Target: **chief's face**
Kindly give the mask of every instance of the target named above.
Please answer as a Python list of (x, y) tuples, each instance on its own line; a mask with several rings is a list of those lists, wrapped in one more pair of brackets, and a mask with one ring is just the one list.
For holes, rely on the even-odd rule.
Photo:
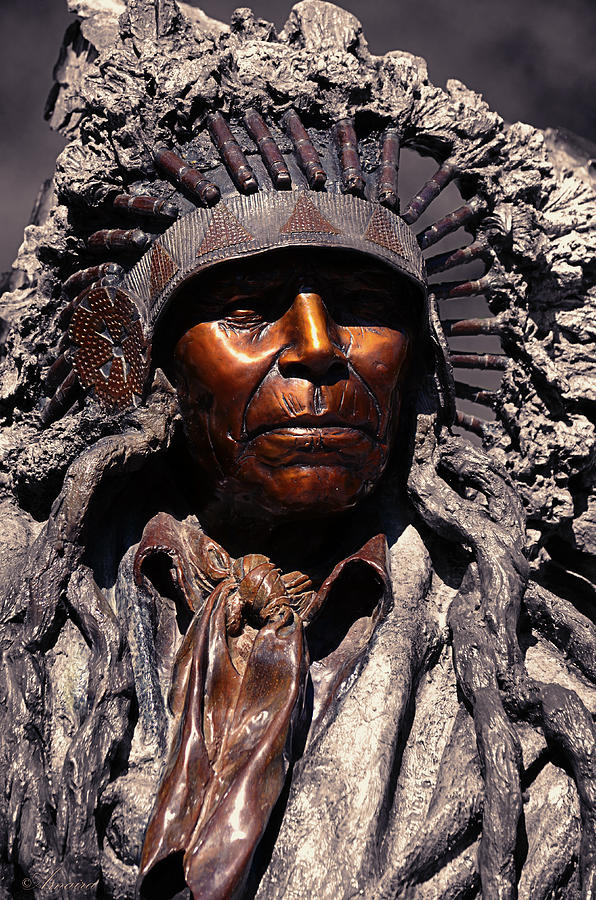
[(271, 517), (323, 516), (353, 507), (378, 481), (386, 465), (395, 434), (400, 405), (400, 392), (412, 341), (406, 323), (411, 316), (412, 295), (407, 283), (380, 264), (345, 252), (288, 250), (220, 267), (188, 284), (177, 305), (183, 304), (186, 317), (174, 353), (178, 392), (190, 451), (217, 494), (234, 508), (245, 506)]

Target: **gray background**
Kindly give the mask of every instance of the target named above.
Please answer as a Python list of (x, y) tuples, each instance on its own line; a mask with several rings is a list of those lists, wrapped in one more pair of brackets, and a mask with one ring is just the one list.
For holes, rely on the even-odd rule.
[[(391, 49), (405, 49), (427, 58), (431, 80), (440, 85), (452, 76), (483, 93), (488, 102), (509, 121), (522, 120), (541, 127), (552, 125), (569, 129), (596, 141), (596, 117), (594, 113), (594, 47), (596, 40), (596, 0), (389, 0), (347, 0), (342, 4), (361, 20), (372, 51), (379, 54)], [(72, 18), (66, 11), (66, 0), (0, 0), (0, 191), (2, 214), (0, 218), (0, 272), (9, 268), (18, 247), (40, 183), (47, 177), (64, 142), (43, 122), (43, 110), (62, 36)], [(282, 26), (292, 5), (291, 0), (253, 0), (254, 12)], [(204, 0), (200, 5), (208, 15), (227, 21), (238, 4), (231, 0)]]

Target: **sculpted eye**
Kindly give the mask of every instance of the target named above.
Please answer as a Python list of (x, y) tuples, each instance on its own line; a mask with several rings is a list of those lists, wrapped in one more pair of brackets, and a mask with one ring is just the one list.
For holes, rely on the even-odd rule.
[(268, 292), (252, 292), (247, 290), (244, 284), (242, 292), (237, 291), (234, 295), (227, 298), (220, 308), (220, 316), (230, 325), (248, 328), (266, 324), (274, 320), (277, 316), (276, 296)]
[(224, 319), (228, 324), (239, 327), (254, 327), (265, 324), (266, 320), (264, 316), (257, 310), (253, 308), (236, 306), (232, 306), (224, 309)]
[(380, 292), (355, 292), (345, 292), (335, 305), (334, 310), (334, 317), (339, 324), (380, 325), (394, 328), (399, 327), (400, 317), (394, 297)]

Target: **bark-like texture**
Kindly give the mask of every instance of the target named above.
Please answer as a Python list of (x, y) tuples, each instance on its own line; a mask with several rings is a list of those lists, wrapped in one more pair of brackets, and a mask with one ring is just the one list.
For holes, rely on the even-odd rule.
[[(108, 192), (145, 188), (155, 196), (171, 196), (173, 188), (156, 173), (149, 150), (161, 142), (178, 147), (207, 173), (220, 162), (200, 125), (204, 113), (219, 107), (234, 118), (251, 104), (275, 118), (293, 103), (307, 122), (323, 127), (354, 113), (372, 134), (389, 122), (398, 126), (408, 144), (436, 157), (453, 159), (462, 169), (461, 190), (480, 193), (508, 236), (492, 271), (495, 278), (487, 300), (502, 322), (503, 345), (511, 361), (498, 393), (497, 422), (488, 429), (487, 446), (514, 477), (524, 499), (534, 540), (564, 565), (590, 578), (594, 569), (595, 348), (594, 232), (591, 223), (595, 208), (588, 147), (521, 124), (508, 126), (475, 94), (454, 80), (444, 90), (429, 83), (424, 61), (400, 50), (382, 57), (371, 57), (359, 22), (349, 14), (317, 0), (296, 5), (281, 33), (246, 10), (236, 10), (229, 28), (174, 0), (98, 3), (70, 2), (81, 19), (67, 32), (47, 110), (50, 124), (70, 139), (25, 236), (4, 302), (3, 318), (9, 327), (0, 385), (0, 411), (5, 418), (3, 494), (38, 519), (45, 518), (70, 460), (110, 427), (95, 408), (79, 412), (42, 433), (36, 413), (42, 396), (41, 376), (56, 356), (61, 333), (56, 324), (60, 285), (73, 271), (95, 262), (85, 249), (84, 238), (99, 227), (127, 225), (103, 204)], [(256, 149), (243, 131), (237, 135), (250, 159)], [(374, 163), (372, 144), (361, 147), (365, 167)], [(188, 210), (191, 201), (176, 198)], [(288, 140), (278, 135), (283, 150)]]
[[(70, 0), (79, 20), (67, 33), (48, 106), (48, 120), (70, 140), (40, 198), (3, 298), (0, 410), (4, 423), (0, 463), (2, 623), (2, 769), (8, 774), (0, 836), (0, 896), (11, 896), (26, 877), (43, 884), (61, 864), (64, 876), (96, 883), (95, 896), (132, 897), (143, 835), (155, 794), (163, 745), (162, 669), (146, 648), (165, 653), (174, 607), (155, 610), (136, 601), (126, 561), (117, 580), (118, 565), (150, 517), (172, 501), (164, 463), (175, 435), (176, 403), (162, 382), (141, 411), (109, 416), (90, 397), (49, 428), (42, 429), (43, 375), (59, 353), (61, 285), (74, 271), (94, 263), (84, 239), (98, 228), (124, 225), (105, 200), (115, 192), (143, 191), (164, 199), (175, 191), (154, 169), (149, 148), (165, 142), (208, 173), (221, 162), (200, 127), (204, 113), (222, 108), (250, 159), (257, 152), (236, 120), (249, 104), (276, 120), (293, 104), (322, 150), (325, 128), (348, 114), (373, 137), (389, 123), (399, 126), (405, 145), (458, 164), (463, 196), (480, 193), (491, 211), (480, 230), (498, 226), (504, 240), (493, 260), (489, 306), (498, 315), (509, 364), (498, 392), (495, 422), (485, 430), (485, 448), (519, 490), (529, 521), (533, 576), (522, 611), (521, 649), (516, 635), (524, 578), (522, 521), (509, 483), (485, 460), (462, 452), (460, 440), (421, 441), (415, 454), (411, 498), (429, 532), (434, 575), (421, 536), (394, 545), (396, 609), (327, 731), (298, 766), (283, 825), (258, 896), (477, 896), (479, 850), (486, 896), (547, 896), (578, 897), (580, 870), (587, 898), (594, 873), (594, 677), (593, 577), (596, 564), (595, 426), (596, 354), (594, 195), (588, 150), (579, 141), (519, 124), (508, 126), (475, 94), (453, 80), (444, 90), (429, 84), (424, 61), (401, 51), (373, 58), (355, 17), (319, 0), (306, 0), (294, 7), (281, 34), (247, 10), (236, 10), (229, 28), (174, 0)], [(333, 827), (343, 838), (345, 870), (326, 873), (324, 864), (336, 851), (328, 836)], [(452, 633), (457, 676), (474, 720), (455, 694), (455, 676), (442, 649), (449, 641)], [(375, 141), (361, 142), (365, 170), (375, 167)], [(335, 760), (354, 734), (358, 742), (340, 770)], [(318, 869), (299, 853), (301, 840), (321, 859)], [(434, 542), (455, 542), (449, 566)], [(42, 896), (68, 896), (68, 889), (46, 888)], [(309, 797), (318, 803), (313, 834)], [(193, 208), (190, 199), (176, 196), (182, 211)], [(400, 595), (401, 583), (412, 585), (412, 596)]]

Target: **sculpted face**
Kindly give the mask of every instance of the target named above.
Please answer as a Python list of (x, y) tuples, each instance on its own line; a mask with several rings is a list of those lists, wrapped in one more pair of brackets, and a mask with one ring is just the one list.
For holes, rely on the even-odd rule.
[(387, 463), (395, 435), (400, 405), (400, 393), (410, 353), (412, 306), (417, 304), (407, 281), (380, 263), (345, 252), (287, 250), (224, 265), (188, 283), (175, 305), (183, 311), (174, 351), (176, 381), (190, 452), (220, 499), (236, 508), (243, 506), (271, 517), (322, 516), (351, 508), (376, 485)]

